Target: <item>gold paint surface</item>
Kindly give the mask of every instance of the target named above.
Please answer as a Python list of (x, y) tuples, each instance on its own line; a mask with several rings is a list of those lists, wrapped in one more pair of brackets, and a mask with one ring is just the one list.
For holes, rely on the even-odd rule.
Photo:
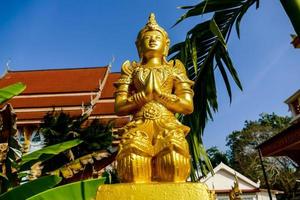
[(192, 86), (194, 82), (188, 79), (184, 65), (178, 60), (165, 60), (168, 53), (170, 40), (166, 31), (157, 24), (154, 14), (151, 14), (145, 27), (139, 32), (136, 43), (140, 58), (140, 62), (135, 62), (125, 61), (122, 67), (120, 79), (115, 83), (116, 89), (115, 111), (119, 115), (133, 115), (132, 120), (125, 126), (118, 130), (122, 136), (117, 157), (117, 169), (120, 180), (125, 183), (175, 182), (185, 182), (190, 173), (190, 159), (188, 143), (185, 138), (189, 132), (190, 128), (180, 123), (175, 117), (175, 113), (188, 114), (193, 112), (193, 94)]
[(120, 184), (102, 185), (98, 188), (96, 200), (209, 200), (209, 194), (206, 185), (199, 183), (148, 183), (144, 184), (124, 183), (125, 184)]

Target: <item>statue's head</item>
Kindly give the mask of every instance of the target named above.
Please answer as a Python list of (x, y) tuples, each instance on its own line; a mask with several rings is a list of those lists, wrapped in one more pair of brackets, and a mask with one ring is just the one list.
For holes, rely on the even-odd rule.
[(139, 55), (139, 56), (142, 60), (147, 54), (156, 56), (160, 56), (165, 59), (168, 54), (169, 47), (170, 41), (168, 37), (168, 35), (166, 31), (158, 25), (155, 19), (155, 16), (152, 12), (149, 17), (148, 21), (144, 28), (140, 31), (137, 37), (136, 44)]

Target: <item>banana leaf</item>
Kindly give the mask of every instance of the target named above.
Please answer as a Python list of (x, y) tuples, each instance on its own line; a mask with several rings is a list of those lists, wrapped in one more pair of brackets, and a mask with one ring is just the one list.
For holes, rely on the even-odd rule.
[(51, 158), (56, 155), (69, 149), (82, 143), (83, 141), (79, 139), (76, 139), (53, 145), (45, 147), (41, 149), (28, 154), (24, 154), (26, 155), (22, 156), (22, 160), (19, 164), (20, 171), (26, 170), (30, 168), (33, 164), (39, 161), (43, 162)]
[(59, 183), (62, 179), (63, 178), (59, 177), (53, 175), (51, 176), (47, 176), (37, 179), (33, 181), (28, 182), (17, 187), (7, 192), (0, 195), (0, 200), (24, 200), (43, 191), (47, 190), (53, 187)]
[(105, 178), (100, 178), (98, 179), (90, 179), (69, 184), (57, 187), (43, 192), (31, 197), (32, 198), (28, 198), (28, 200), (47, 200), (51, 199), (60, 200), (88, 200), (95, 199), (97, 190), (100, 184), (104, 184)]
[(26, 87), (27, 86), (20, 82), (13, 84), (6, 87), (0, 89), (0, 104), (4, 103), (5, 102), (11, 98), (19, 94), (24, 91)]

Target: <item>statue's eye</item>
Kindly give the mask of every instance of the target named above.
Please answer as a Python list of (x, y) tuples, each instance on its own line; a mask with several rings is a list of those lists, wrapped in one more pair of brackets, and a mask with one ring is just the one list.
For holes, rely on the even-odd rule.
[(145, 41), (146, 40), (149, 40), (150, 38), (150, 36), (144, 36)]
[(156, 36), (157, 41), (158, 40), (161, 40), (161, 36)]

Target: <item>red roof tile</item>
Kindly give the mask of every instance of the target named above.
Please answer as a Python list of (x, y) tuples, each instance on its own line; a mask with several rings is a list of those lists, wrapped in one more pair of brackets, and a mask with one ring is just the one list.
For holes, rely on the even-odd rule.
[(101, 98), (114, 98), (114, 95), (113, 97), (115, 90), (115, 88), (113, 84), (119, 79), (121, 74), (119, 73), (112, 73), (108, 75), (108, 78), (105, 84), (104, 88), (102, 92)]
[(97, 103), (93, 109), (92, 115), (113, 115), (115, 113), (114, 110), (114, 102), (111, 102), (107, 103)]
[(89, 104), (92, 98), (88, 95), (84, 95), (86, 96), (63, 96), (55, 97), (57, 96), (47, 97), (41, 97), (21, 98), (14, 98), (7, 102), (12, 104), (15, 109), (18, 108), (32, 108), (49, 107), (53, 107), (72, 106), (78, 106), (82, 105), (83, 102), (85, 104), (83, 105)]
[[(43, 120), (44, 116), (50, 111), (43, 111), (39, 112), (19, 112), (21, 113), (17, 112), (16, 115), (17, 113), (17, 119), (18, 121), (23, 120)], [(81, 114), (81, 110), (74, 110), (70, 111), (64, 111), (64, 113), (66, 113), (70, 115), (71, 117), (76, 116), (80, 116)]]
[(96, 67), (94, 68), (68, 69), (33, 70), (31, 71), (11, 71), (6, 73), (4, 77), (0, 79), (0, 88), (16, 82), (23, 82), (27, 87), (25, 91), (19, 96), (14, 98), (9, 101), (13, 106), (17, 115), (17, 123), (22, 124), (33, 123), (39, 123), (48, 112), (51, 112), (52, 108), (60, 109), (72, 116), (78, 116), (82, 114), (81, 105), (89, 105), (91, 100), (91, 93), (93, 98), (96, 97), (95, 93), (99, 91), (99, 79), (101, 83), (105, 83), (100, 98), (95, 105), (91, 114), (91, 119), (100, 117), (102, 121), (108, 122), (109, 120), (114, 119), (118, 127), (127, 123), (129, 120), (129, 116), (121, 117), (116, 117), (114, 111), (114, 102), (106, 99), (113, 99), (115, 90), (113, 85), (120, 76), (120, 73), (110, 73), (109, 75), (108, 67)]
[(84, 92), (97, 91), (99, 87), (99, 79), (103, 80), (108, 67), (94, 67), (96, 68), (60, 69), (39, 70), (25, 71), (9, 71), (0, 81), (0, 88), (16, 82), (23, 82), (27, 87), (23, 94), (60, 93), (73, 92)]

